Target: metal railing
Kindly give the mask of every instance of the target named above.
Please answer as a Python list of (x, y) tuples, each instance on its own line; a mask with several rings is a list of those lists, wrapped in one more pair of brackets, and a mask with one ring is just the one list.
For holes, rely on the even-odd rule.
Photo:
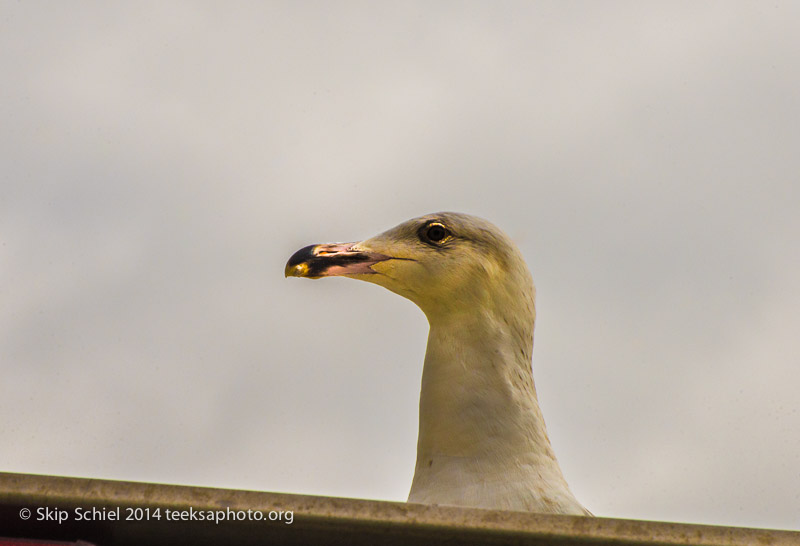
[(119, 481), (24, 474), (0, 473), (0, 537), (72, 542), (83, 541), (96, 545), (171, 544), (291, 544), (405, 545), (424, 544), (643, 545), (800, 545), (800, 532), (587, 517), (547, 515), (377, 501)]

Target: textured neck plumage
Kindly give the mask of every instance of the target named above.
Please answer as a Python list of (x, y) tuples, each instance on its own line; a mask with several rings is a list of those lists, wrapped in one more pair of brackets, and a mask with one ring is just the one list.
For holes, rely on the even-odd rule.
[(550, 444), (536, 396), (531, 367), (534, 318), (534, 291), (528, 276), (526, 285), (529, 289), (520, 294), (518, 284), (511, 290), (498, 289), (495, 293), (486, 293), (446, 313), (427, 314), (430, 328), (421, 387), (419, 433), (416, 468), (409, 498), (410, 502), (560, 513), (587, 514), (571, 494), (561, 472)]

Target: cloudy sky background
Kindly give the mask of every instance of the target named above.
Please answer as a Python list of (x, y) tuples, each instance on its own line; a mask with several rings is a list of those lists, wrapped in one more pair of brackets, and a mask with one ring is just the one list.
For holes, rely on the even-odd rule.
[(71, 3), (0, 1), (0, 470), (397, 500), (407, 496), (415, 459), (418, 394), (428, 324), (414, 305), (374, 285), (337, 278), (314, 282), (282, 277), (285, 260), (308, 243), (364, 239), (411, 217), (439, 210), (465, 211), (494, 221), (515, 239), (529, 262), (538, 290), (534, 375), (553, 444), (576, 497), (601, 516), (800, 529), (800, 179), (800, 5), (796, 2), (335, 2), (202, 2)]

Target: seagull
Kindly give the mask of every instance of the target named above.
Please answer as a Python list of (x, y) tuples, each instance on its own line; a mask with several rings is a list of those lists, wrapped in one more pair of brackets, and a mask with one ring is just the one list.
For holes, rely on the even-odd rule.
[(571, 493), (556, 459), (537, 400), (532, 371), (535, 288), (529, 271), (519, 250), (506, 234), (488, 221), (462, 213), (440, 212), (411, 219), (385, 232), (360, 242), (309, 245), (297, 251), (287, 262), (284, 276), (312, 278), (342, 276), (375, 283), (412, 301), (423, 311), (430, 325), (422, 376), (416, 465), (408, 502), (557, 514), (592, 515)]

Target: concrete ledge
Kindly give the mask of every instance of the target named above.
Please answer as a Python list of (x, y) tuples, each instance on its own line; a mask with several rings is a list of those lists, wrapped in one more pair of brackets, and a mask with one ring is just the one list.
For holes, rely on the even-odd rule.
[[(414, 504), (145, 483), (22, 474), (0, 473), (0, 537), (18, 537), (64, 541), (84, 540), (97, 545), (162, 544), (260, 544), (377, 545), (425, 544), (640, 545), (800, 545), (800, 532), (724, 527), (602, 518), (591, 518), (429, 506)], [(225, 520), (218, 523), (197, 520), (200, 512)], [(29, 520), (21, 519), (25, 509), (31, 510)], [(95, 517), (95, 521), (77, 520), (78, 516)], [(253, 511), (260, 512), (261, 521), (254, 521)], [(230, 521), (237, 513), (242, 521)]]

